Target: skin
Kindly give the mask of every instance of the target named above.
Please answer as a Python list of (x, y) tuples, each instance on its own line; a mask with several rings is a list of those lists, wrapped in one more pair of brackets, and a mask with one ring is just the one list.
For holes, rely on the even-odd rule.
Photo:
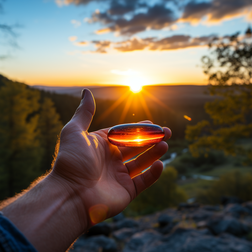
[[(109, 143), (107, 139), (108, 128), (90, 133), (87, 132), (95, 111), (95, 104), (94, 99), (90, 91), (86, 89), (83, 93), (81, 102), (73, 117), (61, 132), (59, 150), (53, 168), (49, 174), (41, 178), (30, 188), (2, 209), (3, 214), (10, 219), (34, 246), (39, 251), (65, 251), (82, 233), (87, 232), (91, 226), (121, 212), (136, 196), (155, 182), (161, 175), (163, 168), (162, 162), (158, 160), (169, 148), (165, 141), (170, 138), (171, 132), (168, 128), (164, 128), (165, 135), (164, 140), (152, 147), (117, 147)], [(140, 154), (135, 160), (124, 162)], [(140, 172), (151, 166), (145, 173)]]

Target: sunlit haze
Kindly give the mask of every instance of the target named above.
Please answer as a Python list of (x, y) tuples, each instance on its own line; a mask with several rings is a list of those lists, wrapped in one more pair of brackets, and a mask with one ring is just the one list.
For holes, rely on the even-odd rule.
[[(0, 67), (0, 73), (12, 79), (34, 85), (69, 86), (98, 85), (128, 85), (134, 93), (142, 88), (140, 86), (151, 84), (207, 84), (207, 79), (202, 70), (201, 63), (201, 56), (208, 54), (208, 43), (215, 36), (223, 36), (245, 31), (251, 23), (252, 17), (252, 1), (239, 1), (238, 5), (233, 1), (210, 0), (203, 4), (199, 1), (161, 1), (157, 0), (149, 1), (125, 1), (66, 0), (36, 1), (27, 0), (19, 1), (9, 0), (2, 1), (1, 24), (8, 25), (14, 25), (13, 32), (18, 36), (14, 37), (2, 31), (0, 47)], [(138, 21), (140, 13), (142, 17), (140, 25)]]

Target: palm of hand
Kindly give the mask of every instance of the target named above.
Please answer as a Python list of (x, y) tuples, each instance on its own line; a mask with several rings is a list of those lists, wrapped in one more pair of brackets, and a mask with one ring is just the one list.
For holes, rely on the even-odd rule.
[(103, 204), (109, 207), (109, 209), (114, 209), (108, 213), (111, 216), (123, 210), (136, 195), (135, 187), (127, 168), (123, 161), (123, 156), (121, 152), (117, 147), (110, 144), (107, 139), (107, 130), (105, 129), (89, 134), (73, 122), (71, 122), (63, 129), (61, 136), (60, 150), (57, 159), (58, 166), (54, 168), (60, 167), (60, 175), (69, 180), (79, 188), (78, 190), (82, 192), (83, 200), (85, 197), (85, 204), (90, 206), (98, 204)]

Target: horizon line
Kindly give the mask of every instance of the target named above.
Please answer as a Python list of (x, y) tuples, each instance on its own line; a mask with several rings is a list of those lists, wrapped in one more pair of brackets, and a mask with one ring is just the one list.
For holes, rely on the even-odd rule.
[[(86, 87), (115, 87), (113, 86), (122, 87), (129, 87), (128, 85), (122, 84), (96, 84), (78, 85), (74, 85), (68, 86), (64, 85), (60, 86), (61, 85), (57, 85), (51, 86), (53, 85), (33, 84), (35, 85), (28, 85), (31, 87), (41, 87), (56, 88), (60, 88), (58, 87), (65, 88), (69, 88)], [(191, 86), (206, 86), (209, 84), (202, 84), (184, 83), (160, 83), (156, 84), (151, 84), (143, 85), (143, 87), (152, 86)]]

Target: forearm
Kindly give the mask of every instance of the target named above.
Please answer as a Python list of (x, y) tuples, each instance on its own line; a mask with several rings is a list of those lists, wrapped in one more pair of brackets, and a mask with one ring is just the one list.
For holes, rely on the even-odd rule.
[(35, 186), (9, 205), (2, 209), (3, 214), (12, 221), (15, 226), (22, 232), (38, 251), (65, 251), (74, 241), (79, 235), (87, 230), (88, 226), (88, 220), (85, 209), (78, 195), (65, 183), (63, 183), (50, 173), (48, 176), (43, 179)]

